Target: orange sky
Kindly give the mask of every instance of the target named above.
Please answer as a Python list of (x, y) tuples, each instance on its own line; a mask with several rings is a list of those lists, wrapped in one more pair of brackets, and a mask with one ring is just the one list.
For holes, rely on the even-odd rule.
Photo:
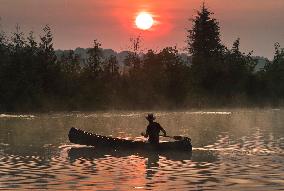
[[(43, 1), (37, 0), (0, 0), (1, 4), (0, 8), (1, 24), (3, 29), (8, 32), (13, 31), (17, 22), (24, 31), (34, 30), (37, 34), (45, 24), (49, 24), (52, 28), (54, 35), (56, 48), (67, 49), (79, 47), (89, 47), (94, 39), (98, 39), (102, 43), (104, 48), (111, 48), (118, 51), (127, 49), (129, 45), (129, 38), (134, 37), (140, 34), (143, 38), (143, 45), (144, 49), (159, 49), (164, 47), (177, 45), (181, 49), (185, 47), (186, 33), (185, 28), (190, 27), (190, 23), (187, 19), (191, 18), (203, 2), (199, 0), (151, 0), (53, 0)], [(221, 28), (222, 40), (226, 45), (230, 46), (235, 39), (241, 37), (241, 48), (245, 51), (254, 50), (254, 55), (262, 55), (268, 57), (272, 57), (274, 51), (273, 44), (278, 41), (284, 47), (284, 0), (207, 0), (206, 4), (215, 13), (215, 17), (219, 20)], [(142, 31), (137, 29), (134, 23), (135, 17), (140, 11), (148, 11), (154, 15), (155, 23), (154, 27), (149, 31)]]

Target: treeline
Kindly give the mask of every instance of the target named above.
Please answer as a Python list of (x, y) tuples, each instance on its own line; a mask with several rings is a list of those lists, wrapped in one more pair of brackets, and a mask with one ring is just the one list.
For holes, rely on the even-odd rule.
[(21, 32), (19, 27), (11, 37), (7, 37), (3, 31), (0, 35), (0, 111), (40, 111), (63, 110), (93, 110), (116, 109), (165, 109), (199, 107), (255, 106), (282, 105), (284, 97), (284, 49), (277, 44), (275, 46), (275, 55), (273, 61), (268, 61), (263, 69), (259, 71), (255, 71), (256, 60), (252, 58), (251, 53), (246, 54), (239, 51), (240, 39), (235, 40), (231, 49), (226, 47), (220, 41), (220, 30), (218, 21), (212, 17), (212, 13), (204, 5), (192, 21), (192, 26), (187, 32), (188, 52), (192, 59), (190, 63), (184, 61), (175, 47), (167, 47), (159, 51), (149, 50), (144, 54), (140, 54), (139, 49), (140, 38), (132, 40), (132, 49), (124, 60), (123, 68), (120, 67), (115, 56), (105, 58), (102, 52), (101, 45), (96, 39), (92, 48), (88, 49), (88, 59), (82, 63), (80, 56), (71, 51), (57, 58), (53, 46), (53, 37), (49, 26), (45, 26), (38, 42), (32, 32), (27, 36)]

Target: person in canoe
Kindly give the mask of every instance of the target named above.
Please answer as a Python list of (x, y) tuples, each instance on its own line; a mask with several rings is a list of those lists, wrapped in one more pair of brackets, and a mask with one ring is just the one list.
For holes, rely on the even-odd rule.
[(158, 123), (153, 121), (156, 119), (154, 115), (152, 114), (147, 114), (149, 115), (145, 118), (147, 119), (149, 123), (146, 130), (146, 134), (144, 133), (142, 133), (142, 137), (143, 135), (146, 139), (148, 136), (148, 141), (153, 144), (158, 144), (159, 142), (159, 135), (160, 131), (162, 131), (164, 135), (165, 136), (166, 136), (166, 132), (163, 127), (160, 127), (162, 126)]

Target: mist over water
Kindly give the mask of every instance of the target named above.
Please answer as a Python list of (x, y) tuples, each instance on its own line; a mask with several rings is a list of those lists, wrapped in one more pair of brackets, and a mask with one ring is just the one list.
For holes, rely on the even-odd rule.
[(82, 112), (18, 115), (0, 114), (0, 189), (9, 190), (21, 189), (88, 190), (220, 190), (284, 190), (284, 159), (284, 113), (282, 109), (264, 109), (260, 110), (238, 109), (221, 110), (184, 111), (176, 112), (155, 112), (158, 121), (167, 131), (168, 135), (183, 135), (191, 137), (194, 149), (192, 153), (178, 153), (172, 152), (162, 155), (151, 153), (111, 152), (107, 150), (99, 150), (94, 148), (71, 144), (68, 139), (68, 131), (72, 126), (103, 135), (133, 139), (144, 139), (138, 135), (144, 130), (148, 122), (144, 119), (148, 112), (117, 112), (95, 113), (80, 113)]

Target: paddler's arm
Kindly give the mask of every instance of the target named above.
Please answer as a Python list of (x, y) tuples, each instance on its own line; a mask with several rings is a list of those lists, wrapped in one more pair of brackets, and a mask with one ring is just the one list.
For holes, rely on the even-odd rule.
[(144, 136), (146, 139), (149, 135), (149, 126), (147, 126), (146, 133)]
[(163, 132), (164, 136), (166, 136), (166, 132), (164, 128), (160, 126), (160, 130)]
[(140, 134), (146, 138), (149, 136), (148, 129), (148, 128), (147, 126), (146, 133), (143, 132)]
[(142, 132), (141, 135), (142, 137), (143, 135), (146, 139), (148, 137), (148, 133), (146, 133)]

